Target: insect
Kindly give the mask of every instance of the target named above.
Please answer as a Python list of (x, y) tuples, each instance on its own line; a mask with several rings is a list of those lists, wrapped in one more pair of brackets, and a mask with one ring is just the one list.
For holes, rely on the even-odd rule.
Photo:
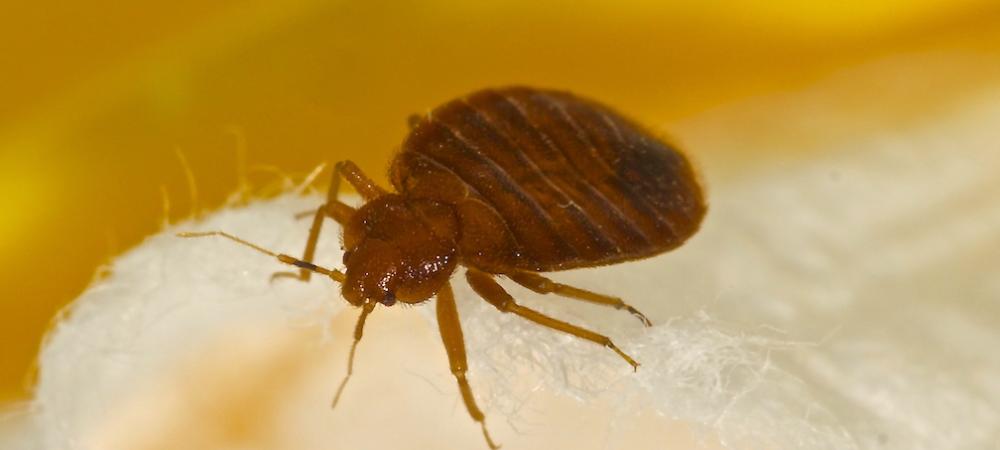
[[(698, 230), (706, 210), (703, 192), (692, 166), (682, 153), (605, 106), (566, 92), (519, 87), (480, 90), (410, 119), (411, 129), (389, 170), (393, 192), (380, 187), (349, 160), (336, 164), (326, 203), (316, 210), (302, 259), (272, 252), (221, 231), (181, 234), (186, 237), (219, 235), (252, 247), (300, 269), (297, 274), (279, 273), (306, 281), (316, 272), (340, 283), (344, 299), (361, 310), (355, 329), (346, 375), (335, 396), (334, 406), (352, 372), (355, 350), (362, 337), (365, 321), (377, 305), (420, 304), (435, 296), (439, 330), (465, 406), (491, 448), (498, 448), (487, 431), (485, 418), (474, 399), (467, 376), (467, 361), (462, 330), (449, 280), (458, 265), (466, 267), (465, 278), (477, 294), (501, 312), (515, 314), (530, 321), (608, 347), (635, 369), (639, 364), (605, 336), (520, 305), (495, 279), (500, 275), (533, 291), (594, 303), (628, 311), (649, 327), (649, 319), (619, 298), (553, 282), (538, 273), (612, 264), (649, 257), (678, 247)], [(312, 264), (323, 222), (327, 216), (342, 225), (345, 273)], [(341, 179), (346, 179), (364, 199), (364, 205), (356, 209), (337, 198)]]

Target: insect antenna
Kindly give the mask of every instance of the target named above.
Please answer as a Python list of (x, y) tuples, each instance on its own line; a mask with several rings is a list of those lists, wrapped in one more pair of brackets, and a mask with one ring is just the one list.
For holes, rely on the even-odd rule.
[(331, 408), (335, 408), (338, 403), (340, 398), (353, 371), (353, 363), (356, 349), (362, 337), (364, 325), (368, 315), (372, 312), (377, 302), (367, 301), (364, 305), (355, 327), (354, 334), (354, 339), (349, 353), (347, 369), (347, 373), (338, 388), (332, 402)]
[(222, 231), (209, 231), (205, 232), (183, 232), (177, 233), (177, 237), (188, 238), (215, 236), (220, 236), (231, 240), (278, 259), (280, 262), (325, 275), (338, 282), (343, 283), (346, 279), (344, 273), (335, 269), (328, 269), (299, 259), (285, 254), (279, 254), (245, 240)]

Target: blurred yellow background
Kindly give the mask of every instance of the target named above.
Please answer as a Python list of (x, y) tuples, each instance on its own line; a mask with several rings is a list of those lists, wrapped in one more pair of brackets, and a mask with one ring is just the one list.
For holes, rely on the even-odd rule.
[[(274, 166), (289, 173), (306, 173), (321, 162), (350, 158), (382, 181), (387, 163), (406, 132), (405, 117), (482, 86), (518, 83), (568, 89), (601, 100), (656, 128), (739, 98), (798, 87), (860, 61), (910, 49), (958, 44), (973, 49), (997, 50), (991, 30), (1000, 26), (1000, 4), (990, 0), (917, 0), (818, 2), (754, 2), (582, 1), (542, 5), (526, 0), (497, 2), (405, 1), (110, 2), (109, 1), (6, 4), (0, 23), (0, 341), (0, 401), (27, 398), (26, 375), (49, 319), (87, 285), (99, 265), (157, 230), (163, 222), (162, 187), (168, 192), (174, 221), (190, 213), (185, 174), (175, 150), (182, 150), (196, 175), (201, 206), (219, 206), (237, 184), (236, 129), (245, 139), (249, 164)], [(256, 172), (257, 185), (274, 176)]]

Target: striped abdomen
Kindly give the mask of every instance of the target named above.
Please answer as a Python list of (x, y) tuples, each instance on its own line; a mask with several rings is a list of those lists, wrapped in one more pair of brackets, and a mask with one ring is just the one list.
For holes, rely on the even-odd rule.
[(493, 272), (515, 269), (546, 271), (607, 264), (650, 256), (677, 247), (697, 230), (706, 209), (699, 183), (684, 155), (606, 107), (568, 93), (520, 88), (483, 90), (436, 108), (413, 127), (393, 165), (391, 179), (398, 192), (412, 199), (430, 199), (454, 205), (459, 216), (460, 230), (459, 249), (463, 263)]

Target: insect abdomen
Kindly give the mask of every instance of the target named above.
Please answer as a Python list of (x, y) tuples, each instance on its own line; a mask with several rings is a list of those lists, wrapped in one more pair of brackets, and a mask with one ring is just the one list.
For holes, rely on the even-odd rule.
[[(496, 256), (519, 269), (545, 271), (613, 263), (652, 255), (678, 246), (697, 230), (705, 211), (701, 189), (685, 156), (605, 107), (562, 92), (509, 88), (497, 90), (483, 90), (435, 109), (414, 127), (391, 171), (394, 185), (403, 195), (428, 196), (457, 205), (468, 196), (486, 204), (510, 235), (509, 254)], [(486, 264), (491, 257), (475, 247), (462, 250), (475, 255)], [(476, 247), (476, 239), (466, 245)]]

